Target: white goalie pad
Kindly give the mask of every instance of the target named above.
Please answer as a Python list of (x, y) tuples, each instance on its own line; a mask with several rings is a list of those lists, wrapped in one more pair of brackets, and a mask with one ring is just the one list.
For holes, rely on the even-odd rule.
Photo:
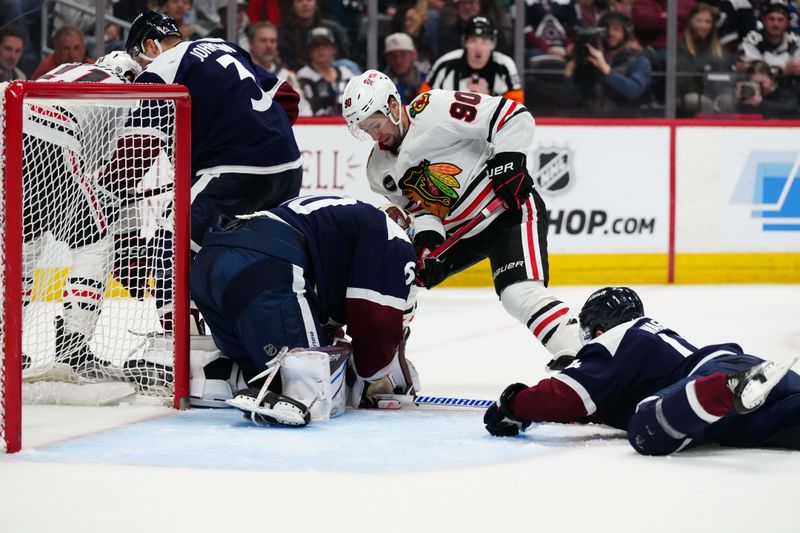
[(346, 390), (345, 381), (346, 357), (334, 357), (330, 354), (325, 352), (301, 348), (290, 351), (284, 359), (280, 370), (281, 374), (283, 394), (309, 406), (311, 421), (321, 421), (344, 414), (346, 406)]
[(232, 398), (235, 391), (246, 388), (247, 386), (236, 363), (231, 360), (231, 371), (228, 380), (206, 378), (204, 367), (219, 359), (225, 357), (222, 353), (214, 344), (211, 336), (192, 336), (191, 341), (190, 364), (190, 405), (196, 407), (226, 408), (231, 407), (225, 401)]

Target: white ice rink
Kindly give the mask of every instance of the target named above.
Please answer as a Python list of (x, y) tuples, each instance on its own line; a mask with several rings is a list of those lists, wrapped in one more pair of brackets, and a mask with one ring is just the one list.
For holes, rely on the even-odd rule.
[[(800, 532), (800, 452), (706, 448), (662, 459), (638, 456), (619, 432), (600, 426), (538, 425), (517, 439), (491, 438), (481, 425), (481, 413), (416, 411), (356, 412), (299, 430), (251, 427), (236, 412), (197, 410), (181, 413), (155, 408), (81, 408), (25, 406), (22, 453), (0, 458), (0, 532), (287, 532), (554, 532), (639, 532), (740, 531), (749, 533)], [(494, 399), (507, 384), (520, 380), (531, 385), (543, 377), (547, 357), (530, 334), (506, 314), (491, 289), (438, 289), (423, 295), (407, 352), (421, 375), (423, 394)], [(648, 313), (698, 345), (736, 340), (750, 353), (779, 361), (800, 353), (800, 286), (795, 285), (723, 286), (637, 286)], [(554, 287), (557, 293), (577, 310), (594, 287)]]

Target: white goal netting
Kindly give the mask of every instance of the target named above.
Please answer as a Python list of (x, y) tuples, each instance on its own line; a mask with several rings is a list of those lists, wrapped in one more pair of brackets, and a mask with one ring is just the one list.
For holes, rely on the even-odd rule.
[[(63, 96), (24, 98), (21, 120), (3, 118), (3, 138), (14, 136), (22, 143), (22, 233), (5, 237), (21, 243), (21, 257), (8, 257), (6, 240), (0, 250), (2, 261), (21, 261), (22, 301), (2, 301), (3, 306), (21, 306), (22, 331), (11, 331), (3, 324), (2, 335), (21, 335), (22, 353), (23, 400), (40, 403), (92, 403), (85, 393), (100, 383), (117, 383), (106, 388), (115, 399), (134, 393), (171, 402), (174, 395), (175, 346), (173, 329), (175, 284), (175, 161), (176, 101), (166, 98), (135, 99), (129, 96), (86, 98), (84, 84), (63, 84)], [(73, 401), (59, 396), (58, 387), (42, 386), (42, 382), (87, 386)], [(4, 152), (3, 177), (11, 180), (18, 154)], [(108, 394), (101, 397), (96, 404), (108, 403)], [(6, 199), (0, 219), (5, 225)], [(0, 84), (0, 94), (5, 95), (5, 84)]]

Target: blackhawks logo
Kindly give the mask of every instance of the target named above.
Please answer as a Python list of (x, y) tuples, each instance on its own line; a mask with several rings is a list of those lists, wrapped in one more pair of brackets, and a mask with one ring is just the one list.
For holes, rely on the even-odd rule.
[(420, 205), (427, 210), (443, 219), (449, 212), (458, 199), (458, 193), (453, 189), (461, 187), (455, 176), (462, 172), (461, 168), (449, 163), (439, 163), (431, 164), (428, 160), (424, 160), (415, 167), (408, 169), (400, 181), (404, 196)]
[(411, 103), (409, 113), (412, 119), (414, 118), (426, 108), (429, 102), (430, 94), (426, 92), (417, 98)]

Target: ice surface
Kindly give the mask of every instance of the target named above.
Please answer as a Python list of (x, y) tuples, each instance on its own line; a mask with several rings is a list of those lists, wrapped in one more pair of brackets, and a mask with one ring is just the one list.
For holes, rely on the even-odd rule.
[[(22, 453), (0, 458), (0, 532), (78, 531), (228, 531), (243, 528), (267, 531), (420, 531), (723, 531), (800, 532), (800, 452), (706, 448), (664, 458), (639, 457), (619, 432), (600, 426), (538, 425), (519, 438), (501, 439), (487, 435), (476, 412), (350, 412), (339, 418), (302, 429), (255, 428), (234, 411), (195, 411), (175, 413), (167, 409), (135, 407), (91, 408), (25, 406)], [(407, 352), (420, 373), (424, 394), (492, 399), (511, 381), (533, 383), (543, 377), (547, 356), (523, 327), (507, 316), (491, 289), (437, 290), (423, 294)], [(750, 353), (779, 361), (800, 353), (799, 286), (637, 286), (648, 313), (697, 344), (737, 340)], [(556, 292), (577, 309), (594, 287), (555, 287)]]

